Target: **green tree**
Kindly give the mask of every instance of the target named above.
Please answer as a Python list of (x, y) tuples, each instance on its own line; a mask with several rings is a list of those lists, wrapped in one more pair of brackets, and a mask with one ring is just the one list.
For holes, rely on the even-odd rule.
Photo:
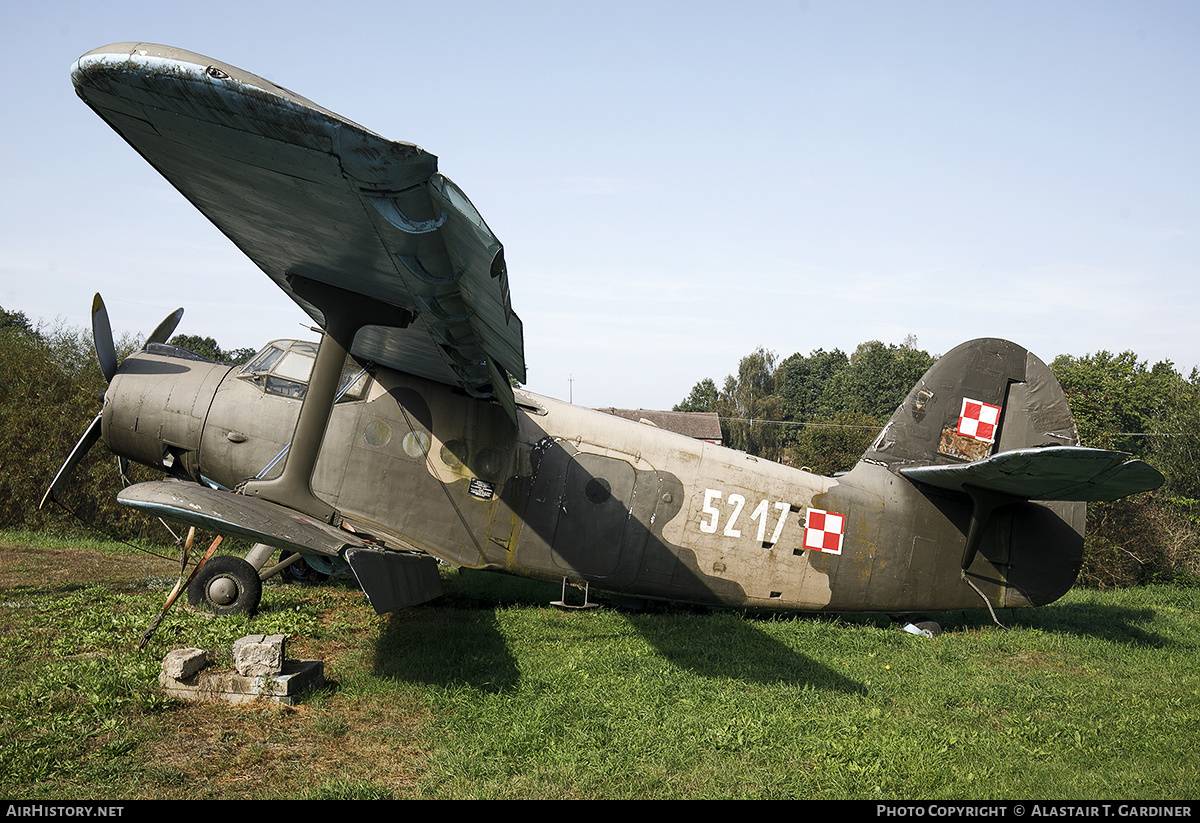
[(842, 412), (830, 421), (808, 423), (800, 427), (796, 442), (787, 450), (788, 462), (795, 467), (804, 468), (821, 475), (829, 476), (851, 470), (879, 432), (881, 427), (873, 417), (859, 412)]
[(879, 341), (871, 341), (859, 345), (849, 359), (849, 364), (831, 376), (818, 402), (818, 416), (830, 420), (843, 412), (867, 414), (881, 423), (887, 420), (935, 360), (927, 351), (915, 349), (915, 341), (910, 337), (903, 345), (886, 345)]
[(14, 330), (23, 333), (32, 333), (34, 330), (25, 314), (19, 311), (11, 312), (0, 307), (0, 330)]
[(826, 388), (836, 375), (846, 368), (850, 361), (846, 354), (839, 349), (828, 352), (818, 349), (805, 356), (797, 352), (781, 362), (777, 376), (777, 392), (782, 402), (782, 417), (786, 421), (805, 422), (814, 420), (819, 412), (819, 404)]
[(1189, 378), (1176, 381), (1163, 399), (1161, 411), (1151, 422), (1152, 432), (1148, 438), (1148, 460), (1165, 475), (1164, 493), (1183, 499), (1179, 502), (1189, 505), (1184, 501), (1200, 501), (1200, 374), (1194, 368)]
[(1200, 492), (1197, 462), (1200, 452), (1195, 426), (1200, 420), (1196, 374), (1186, 381), (1168, 360), (1150, 366), (1130, 350), (1119, 354), (1103, 351), (1080, 357), (1061, 355), (1050, 366), (1068, 398), (1083, 445), (1127, 452), (1148, 460), (1166, 476), (1162, 491), (1089, 505), (1083, 569), (1079, 580), (1085, 585), (1108, 587), (1184, 578), (1195, 579), (1200, 570), (1200, 553), (1196, 550), (1199, 529), (1193, 501)]
[[(77, 533), (86, 523), (110, 535), (135, 536), (161, 541), (167, 533), (158, 522), (116, 502), (116, 496), (123, 485), (112, 454), (102, 441), (95, 444), (79, 464), (60, 493), (63, 505), (38, 508), (43, 493), (100, 409), (105, 382), (99, 368), (90, 331), (60, 326), (34, 327), (22, 312), (0, 310), (0, 526)], [(142, 340), (124, 334), (114, 343), (119, 361), (140, 347)], [(130, 469), (134, 481), (161, 476), (134, 465)]]
[(212, 337), (203, 337), (196, 335), (186, 335), (178, 334), (169, 339), (170, 344), (187, 350), (202, 357), (218, 362), (238, 364), (246, 362), (257, 353), (255, 349), (243, 348), (235, 349), (227, 352), (220, 348), (219, 344)]
[(780, 451), (780, 421), (782, 403), (775, 391), (776, 354), (760, 347), (740, 361), (737, 376), (729, 375), (717, 400), (717, 410), (721, 419), (726, 445), (772, 460), (778, 459)]
[(687, 398), (673, 407), (673, 411), (680, 412), (715, 412), (717, 408), (719, 393), (714, 382), (711, 378), (704, 378), (693, 387)]
[[(31, 328), (27, 321), (7, 324), (0, 330), (0, 462), (0, 525), (9, 527), (42, 528), (62, 521), (62, 512), (38, 511), (38, 502), (57, 471), (100, 408), (98, 394), (104, 385), (88, 334), (56, 327), (47, 332)], [(111, 464), (99, 465), (93, 453), (76, 470), (71, 487), (72, 506), (83, 518), (93, 517), (102, 504), (95, 488), (104, 485), (112, 471)], [(93, 452), (103, 453), (108, 451), (98, 446)], [(10, 317), (24, 314), (5, 312)]]
[(1066, 394), (1083, 445), (1123, 451), (1140, 456), (1148, 455), (1151, 442), (1147, 436), (1153, 432), (1157, 421), (1164, 418), (1173, 399), (1184, 393), (1183, 380), (1170, 361), (1162, 361), (1151, 367), (1130, 350), (1117, 354), (1102, 351), (1082, 357), (1061, 355), (1052, 362), (1051, 369)]
[(240, 365), (246, 363), (256, 355), (258, 351), (257, 349), (244, 347), (230, 350), (225, 353), (225, 361), (236, 365)]

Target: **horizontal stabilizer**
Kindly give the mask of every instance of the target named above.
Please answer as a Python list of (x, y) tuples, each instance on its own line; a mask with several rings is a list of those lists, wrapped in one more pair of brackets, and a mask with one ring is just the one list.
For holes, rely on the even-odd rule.
[(943, 465), (900, 468), (900, 473), (911, 480), (950, 490), (965, 491), (967, 486), (1029, 500), (1086, 501), (1111, 501), (1135, 493), (1153, 490), (1163, 484), (1164, 476), (1151, 466), (1122, 452), (1073, 446), (1061, 446), (1007, 451), (977, 462), (960, 465)]
[(368, 544), (351, 534), (284, 507), (256, 497), (246, 496), (179, 481), (156, 481), (132, 485), (118, 494), (118, 502), (170, 521), (200, 528), (228, 536), (235, 535), (251, 541), (305, 554), (336, 556), (345, 548), (365, 548)]

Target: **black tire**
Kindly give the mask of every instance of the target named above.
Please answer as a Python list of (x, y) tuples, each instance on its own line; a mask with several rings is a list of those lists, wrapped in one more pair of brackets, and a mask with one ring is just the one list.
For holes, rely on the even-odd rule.
[(261, 599), (261, 582), (256, 571), (251, 564), (241, 558), (229, 555), (219, 555), (208, 560), (188, 586), (188, 600), (190, 605), (207, 609), (219, 615), (243, 614), (255, 614)]

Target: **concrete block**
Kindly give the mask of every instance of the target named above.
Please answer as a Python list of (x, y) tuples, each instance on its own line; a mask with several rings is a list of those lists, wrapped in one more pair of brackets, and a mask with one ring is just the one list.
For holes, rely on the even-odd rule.
[(167, 654), (163, 661), (162, 668), (162, 674), (173, 679), (186, 679), (204, 668), (208, 665), (208, 657), (206, 651), (196, 648), (175, 649)]
[(285, 635), (252, 635), (241, 638), (233, 643), (232, 649), (235, 672), (244, 677), (271, 677), (280, 674), (283, 670), (285, 658)]
[(284, 660), (285, 637), (281, 635), (250, 635), (235, 641), (232, 648), (236, 671), (206, 669), (209, 657), (202, 649), (177, 649), (165, 656), (159, 679), (160, 685), (167, 695), (186, 700), (219, 700), (235, 703), (266, 699), (291, 705), (302, 691), (324, 687), (323, 661)]
[(249, 677), (232, 672), (204, 670), (182, 679), (174, 679), (160, 673), (160, 684), (166, 694), (180, 699), (201, 701), (208, 700), (221, 700), (232, 703), (240, 703), (258, 700), (271, 700), (289, 705), (293, 704), (300, 693), (310, 689), (321, 688), (324, 684), (322, 661), (300, 661), (290, 660), (285, 662), (282, 672), (278, 675)]

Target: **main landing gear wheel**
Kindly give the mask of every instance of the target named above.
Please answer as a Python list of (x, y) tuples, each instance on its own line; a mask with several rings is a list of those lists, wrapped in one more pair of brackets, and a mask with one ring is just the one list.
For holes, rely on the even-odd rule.
[(207, 609), (219, 615), (242, 614), (253, 614), (259, 605), (262, 591), (258, 573), (250, 563), (238, 557), (227, 555), (220, 555), (209, 559), (188, 586), (188, 600), (190, 605)]

